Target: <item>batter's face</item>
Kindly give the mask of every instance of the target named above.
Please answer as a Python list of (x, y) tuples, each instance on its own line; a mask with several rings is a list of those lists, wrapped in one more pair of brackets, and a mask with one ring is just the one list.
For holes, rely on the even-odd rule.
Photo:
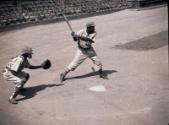
[(87, 27), (87, 33), (90, 34), (91, 34), (95, 32), (95, 27), (93, 26), (89, 26), (91, 27)]
[(32, 54), (28, 54), (27, 56), (30, 60), (32, 58)]

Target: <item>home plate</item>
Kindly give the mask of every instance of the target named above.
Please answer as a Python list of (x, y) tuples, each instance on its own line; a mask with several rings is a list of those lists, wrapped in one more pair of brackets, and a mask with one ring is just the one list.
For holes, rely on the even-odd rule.
[(102, 92), (106, 91), (106, 88), (102, 85), (98, 85), (94, 86), (90, 88), (89, 89), (89, 90), (97, 92)]

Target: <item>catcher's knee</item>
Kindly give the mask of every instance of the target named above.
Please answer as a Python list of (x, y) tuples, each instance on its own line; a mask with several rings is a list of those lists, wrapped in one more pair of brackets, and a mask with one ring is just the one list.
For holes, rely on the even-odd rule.
[(29, 79), (30, 77), (31, 76), (27, 73), (25, 77), (26, 78), (22, 78), (21, 83), (21, 84), (25, 84)]

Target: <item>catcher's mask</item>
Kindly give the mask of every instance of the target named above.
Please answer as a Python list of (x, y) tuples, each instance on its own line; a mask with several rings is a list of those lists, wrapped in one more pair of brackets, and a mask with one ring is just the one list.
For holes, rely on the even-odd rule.
[(88, 34), (91, 34), (95, 32), (95, 23), (94, 22), (90, 22), (86, 24), (86, 29)]
[(32, 58), (33, 50), (31, 47), (26, 47), (22, 50), (21, 54), (22, 52), (22, 55), (26, 55), (27, 57)]

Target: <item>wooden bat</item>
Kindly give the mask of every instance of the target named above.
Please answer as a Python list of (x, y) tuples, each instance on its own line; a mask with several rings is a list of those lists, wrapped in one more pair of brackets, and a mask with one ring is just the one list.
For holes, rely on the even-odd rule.
[(64, 1), (62, 0), (60, 0), (60, 6), (63, 8), (59, 8), (55, 0), (55, 6), (61, 13), (69, 28), (71, 32), (74, 32), (69, 22), (69, 21), (64, 13), (64, 8), (63, 10), (64, 6)]
[(63, 16), (65, 21), (66, 21), (67, 24), (71, 32), (74, 32), (70, 24), (68, 19), (67, 18), (63, 12), (62, 14)]

